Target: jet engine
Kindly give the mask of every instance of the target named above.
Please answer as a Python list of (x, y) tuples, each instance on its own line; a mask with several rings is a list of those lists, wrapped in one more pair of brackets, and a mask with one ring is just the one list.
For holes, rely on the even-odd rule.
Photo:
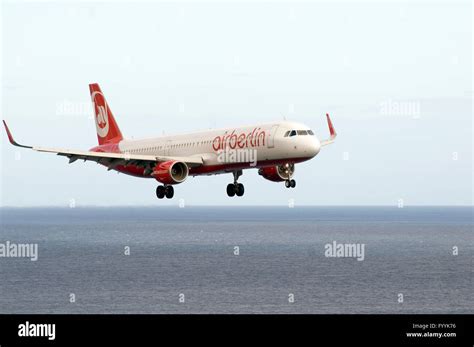
[(181, 162), (177, 161), (168, 161), (166, 162), (158, 163), (155, 167), (153, 171), (152, 176), (158, 181), (164, 184), (178, 184), (184, 182), (187, 178), (189, 174), (189, 169), (186, 163)]
[(287, 163), (282, 165), (260, 168), (258, 173), (266, 179), (274, 182), (278, 182), (287, 181), (293, 176), (295, 169), (295, 165), (291, 163)]

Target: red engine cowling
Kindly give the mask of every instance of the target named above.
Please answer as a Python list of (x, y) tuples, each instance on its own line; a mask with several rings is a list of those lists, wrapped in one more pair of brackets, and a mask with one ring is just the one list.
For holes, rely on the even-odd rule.
[(287, 164), (275, 166), (260, 168), (258, 173), (266, 179), (271, 181), (278, 182), (289, 180), (293, 175), (295, 170), (295, 166), (291, 163), (287, 163)]
[(164, 184), (178, 184), (183, 182), (187, 179), (189, 172), (188, 166), (185, 163), (177, 161), (168, 161), (166, 162), (158, 163), (155, 167), (152, 176), (158, 181)]

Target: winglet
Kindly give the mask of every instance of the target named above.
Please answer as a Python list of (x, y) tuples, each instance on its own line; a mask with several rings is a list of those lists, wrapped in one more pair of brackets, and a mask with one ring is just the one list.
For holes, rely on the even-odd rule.
[(331, 138), (335, 138), (337, 135), (337, 134), (334, 129), (333, 125), (328, 113), (326, 113), (327, 121), (330, 132)]
[(327, 121), (330, 133), (330, 138), (321, 142), (321, 146), (325, 146), (330, 144), (334, 142), (337, 135), (336, 131), (335, 131), (331, 120), (328, 113), (326, 113)]
[(33, 147), (29, 146), (25, 146), (20, 144), (15, 141), (5, 121), (6, 120), (3, 120), (4, 126), (6, 130), (8, 138), (9, 138), (9, 142), (13, 145), (19, 147), (27, 148), (31, 149)]

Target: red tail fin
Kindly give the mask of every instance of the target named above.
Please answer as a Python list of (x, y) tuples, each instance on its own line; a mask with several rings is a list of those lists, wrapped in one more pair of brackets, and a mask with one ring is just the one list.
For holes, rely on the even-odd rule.
[(91, 97), (95, 113), (95, 122), (96, 126), (99, 145), (113, 143), (117, 143), (124, 139), (123, 138), (122, 134), (117, 124), (105, 98), (98, 84), (94, 83), (89, 85)]

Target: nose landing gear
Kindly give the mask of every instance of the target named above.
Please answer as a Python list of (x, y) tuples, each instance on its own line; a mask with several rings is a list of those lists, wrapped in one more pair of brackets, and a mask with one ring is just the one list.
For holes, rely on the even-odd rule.
[(285, 183), (286, 188), (295, 188), (296, 186), (296, 181), (293, 179), (288, 179), (290, 180), (286, 180)]

